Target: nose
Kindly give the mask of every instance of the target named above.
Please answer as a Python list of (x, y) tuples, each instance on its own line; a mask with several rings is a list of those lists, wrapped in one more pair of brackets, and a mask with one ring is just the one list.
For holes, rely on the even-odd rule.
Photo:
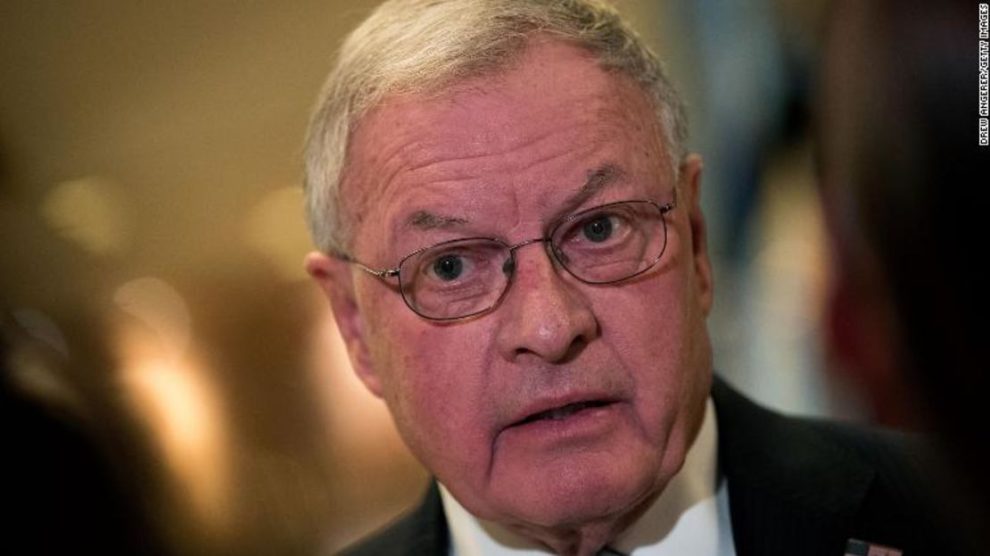
[(599, 326), (589, 301), (565, 276), (554, 268), (554, 264), (544, 249), (523, 248), (516, 251), (511, 285), (497, 313), (501, 318), (497, 335), (497, 343), (502, 356), (511, 361), (528, 356), (534, 356), (551, 363), (563, 363), (573, 358), (599, 334)]

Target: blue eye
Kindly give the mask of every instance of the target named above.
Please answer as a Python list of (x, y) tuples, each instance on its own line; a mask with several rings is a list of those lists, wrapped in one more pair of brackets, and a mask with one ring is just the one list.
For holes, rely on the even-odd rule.
[(447, 281), (452, 281), (457, 279), (463, 271), (463, 260), (460, 256), (454, 255), (445, 255), (437, 259), (432, 266), (432, 270), (435, 275), (442, 280)]
[(605, 241), (611, 237), (613, 230), (613, 225), (610, 217), (602, 215), (585, 222), (582, 227), (582, 231), (584, 235), (589, 241), (599, 243)]

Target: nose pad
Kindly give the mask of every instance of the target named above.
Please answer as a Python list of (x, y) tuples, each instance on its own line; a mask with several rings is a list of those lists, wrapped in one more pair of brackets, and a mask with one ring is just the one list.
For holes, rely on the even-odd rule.
[(561, 266), (565, 268), (569, 261), (569, 257), (558, 247), (551, 243), (547, 243), (547, 252), (550, 256), (551, 260), (557, 263)]
[(598, 335), (598, 323), (589, 303), (580, 292), (573, 291), (573, 284), (567, 284), (567, 279), (558, 273), (557, 263), (549, 251), (549, 243), (544, 243), (548, 249), (541, 255), (534, 253), (524, 269), (517, 273), (515, 257), (503, 262), (503, 272), (515, 279), (515, 289), (504, 301), (501, 317), (502, 324), (496, 338), (500, 352), (509, 361), (528, 355), (535, 356), (549, 363), (562, 363), (578, 354), (582, 349)]
[(502, 267), (502, 270), (505, 275), (511, 277), (515, 270), (515, 265), (514, 258), (511, 256), (507, 258)]

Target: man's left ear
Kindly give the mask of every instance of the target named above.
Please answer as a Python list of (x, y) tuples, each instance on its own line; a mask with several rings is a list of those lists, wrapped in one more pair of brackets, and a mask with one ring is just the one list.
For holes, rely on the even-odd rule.
[(691, 235), (692, 257), (696, 279), (696, 284), (699, 301), (705, 315), (709, 315), (713, 300), (713, 278), (711, 264), (707, 248), (707, 231), (700, 201), (701, 185), (701, 177), (703, 165), (700, 155), (692, 153), (686, 156), (681, 162), (679, 172), (680, 178), (679, 185), (681, 197), (677, 200), (688, 214)]
[(364, 320), (357, 304), (351, 266), (346, 262), (319, 252), (313, 252), (306, 257), (305, 268), (323, 291), (328, 299), (356, 375), (375, 396), (383, 397), (383, 390), (381, 378), (372, 364), (369, 350), (364, 331)]

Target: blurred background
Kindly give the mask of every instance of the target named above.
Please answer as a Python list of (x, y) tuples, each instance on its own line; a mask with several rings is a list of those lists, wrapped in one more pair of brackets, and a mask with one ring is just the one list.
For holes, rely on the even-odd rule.
[[(383, 406), (354, 380), (324, 300), (302, 271), (302, 258), (310, 248), (301, 210), (301, 150), (308, 112), (342, 38), (376, 3), (352, 1), (235, 2), (5, 1), (0, 8), (0, 304), (4, 359), (4, 425), (13, 444), (3, 484), (18, 490), (13, 527), (40, 547), (103, 546), (105, 551), (193, 554), (309, 554), (333, 551), (378, 527), (419, 496), (428, 477), (402, 446)], [(752, 397), (787, 412), (865, 419), (860, 403), (826, 372), (818, 324), (826, 264), (809, 147), (808, 113), (827, 2), (788, 0), (622, 0), (619, 7), (660, 54), (688, 104), (693, 148), (705, 156), (704, 196), (716, 272), (716, 309), (710, 321), (717, 371)]]

